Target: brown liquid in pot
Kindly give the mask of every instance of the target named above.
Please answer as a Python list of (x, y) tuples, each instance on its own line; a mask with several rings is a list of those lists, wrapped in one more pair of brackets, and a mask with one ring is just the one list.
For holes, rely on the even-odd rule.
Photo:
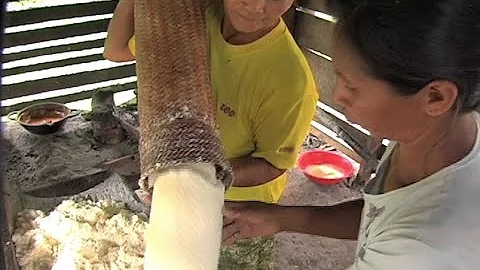
[(41, 110), (33, 112), (27, 114), (23, 116), (21, 120), (24, 124), (38, 126), (50, 124), (60, 121), (64, 118), (64, 113), (61, 111), (56, 111), (58, 110), (53, 111), (49, 110)]
[(39, 118), (28, 118), (25, 120), (25, 124), (38, 126), (48, 124), (52, 124), (59, 121), (63, 119), (62, 117), (43, 117)]

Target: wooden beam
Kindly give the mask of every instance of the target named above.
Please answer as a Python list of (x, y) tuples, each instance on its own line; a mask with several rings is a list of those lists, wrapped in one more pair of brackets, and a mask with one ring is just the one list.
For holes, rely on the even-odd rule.
[[(25, 102), (9, 106), (2, 106), (1, 111), (1, 116), (6, 115), (11, 112), (20, 110), (28, 106), (35, 104), (39, 102), (48, 102), (67, 103), (75, 101), (87, 99), (91, 98), (95, 90), (100, 90), (98, 89), (92, 89), (94, 90), (85, 91), (73, 94), (54, 97), (45, 99), (29, 101), (30, 102)], [(114, 85), (100, 89), (110, 90), (116, 93), (134, 89), (137, 87), (136, 81), (131, 83)]]
[(3, 62), (5, 63), (13, 61), (35, 57), (60, 53), (75, 51), (79, 51), (94, 48), (98, 48), (103, 47), (104, 43), (104, 39), (100, 39), (96, 40), (88, 41), (76, 43), (57, 46), (45, 48), (26, 51), (22, 52), (7, 54), (3, 54)]
[(54, 20), (67, 19), (80, 17), (113, 13), (118, 1), (101, 1), (97, 2), (83, 3), (77, 4), (56, 6), (40, 8), (36, 8), (27, 10), (6, 12), (5, 16), (5, 27), (19, 26)]
[(325, 55), (330, 56), (332, 55), (331, 49), (332, 37), (334, 27), (334, 23), (321, 19), (305, 13), (298, 12), (297, 16), (296, 31), (295, 37), (299, 45), (303, 47), (312, 49)]
[(136, 75), (135, 64), (129, 64), (131, 65), (120, 66), (102, 70), (83, 72), (75, 74), (71, 74), (50, 78), (43, 79), (15, 84), (2, 86), (2, 98), (7, 99), (25, 96), (39, 93), (68, 88), (105, 81), (124, 78)]
[[(319, 123), (315, 121), (313, 121), (311, 127), (310, 132), (321, 140), (332, 146), (339, 151), (345, 154), (357, 162), (360, 163), (362, 162), (362, 158), (352, 149), (346, 145), (346, 143), (339, 138), (335, 136), (331, 136), (335, 133), (331, 130), (329, 131), (333, 134), (327, 134), (326, 130), (328, 130), (328, 129)], [(322, 127), (323, 131), (319, 128), (317, 127)]]
[[(300, 6), (311, 9), (317, 11), (323, 12), (329, 14), (328, 5), (328, 0), (301, 0), (300, 2)], [(341, 1), (345, 1), (343, 0), (338, 0)]]
[[(357, 129), (351, 125), (341, 120), (331, 116), (327, 113), (323, 111), (319, 110), (316, 115), (315, 120), (328, 128), (333, 131), (339, 133), (335, 131), (338, 129), (342, 130), (361, 147), (365, 149), (369, 141), (370, 136)], [(349, 141), (339, 136), (341, 138), (342, 138), (348, 145)], [(356, 149), (352, 146), (351, 146), (354, 150)]]
[(71, 58), (62, 60), (44, 63), (30, 65), (18, 67), (17, 68), (5, 69), (3, 71), (3, 75), (6, 76), (14, 75), (23, 73), (43, 70), (58, 67), (63, 67), (76, 64), (87, 63), (99, 60), (103, 60), (104, 58), (102, 54), (94, 54), (96, 55), (91, 55), (80, 57)]
[(40, 29), (29, 31), (6, 34), (4, 37), (4, 48), (35, 43), (44, 41), (60, 39), (70, 37), (90, 34), (95, 33), (106, 32), (110, 19), (101, 19), (103, 20), (91, 21), (81, 23), (62, 26), (47, 28)]
[(338, 111), (342, 109), (333, 102), (333, 92), (336, 82), (335, 75), (331, 61), (328, 60), (311, 52), (304, 48), (303, 47), (303, 51), (308, 61), (317, 82), (317, 87), (320, 97), (320, 102), (324, 103)]
[[(348, 121), (345, 117), (341, 112), (335, 110), (324, 103), (318, 102), (317, 105), (317, 114), (315, 119), (326, 126), (330, 129), (334, 131), (340, 129), (343, 133), (347, 133), (351, 138), (351, 139), (355, 140), (356, 144), (362, 147), (363, 151), (369, 151), (368, 156), (372, 156), (376, 159), (380, 159), (384, 152), (389, 142), (388, 140), (381, 140), (381, 145), (372, 152), (369, 145), (372, 137), (369, 131), (358, 125), (355, 125)], [(337, 134), (348, 143), (349, 143), (346, 139), (339, 135), (343, 134)], [(350, 146), (356, 150), (351, 144)]]
[[(361, 163), (360, 162), (360, 167), (356, 177), (352, 179), (352, 180), (349, 184), (350, 186), (354, 185), (363, 187), (371, 178), (372, 174), (376, 169), (378, 165), (378, 159), (363, 159)], [(374, 153), (382, 146), (382, 138), (370, 136), (367, 142), (366, 148), (369, 152)]]

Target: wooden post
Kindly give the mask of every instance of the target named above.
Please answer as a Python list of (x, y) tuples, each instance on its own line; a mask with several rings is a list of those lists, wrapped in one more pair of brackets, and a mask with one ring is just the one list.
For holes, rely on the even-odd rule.
[(124, 129), (114, 116), (116, 109), (113, 96), (114, 92), (107, 89), (100, 89), (95, 91), (92, 97), (92, 111), (88, 114), (88, 118), (91, 120), (94, 138), (101, 143), (111, 145), (117, 144), (122, 141), (125, 137)]

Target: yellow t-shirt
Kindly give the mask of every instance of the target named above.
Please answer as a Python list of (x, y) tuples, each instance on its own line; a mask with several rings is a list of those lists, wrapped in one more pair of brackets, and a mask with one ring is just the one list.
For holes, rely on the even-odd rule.
[[(221, 15), (214, 14), (213, 10), (208, 9), (206, 15), (210, 48), (210, 58), (212, 83), (217, 105), (217, 118), (221, 136), (228, 159), (249, 155), (254, 157), (263, 158), (279, 169), (288, 169), (294, 167), (316, 109), (316, 103), (318, 96), (314, 78), (307, 61), (282, 20), (269, 34), (254, 42), (244, 45), (232, 45), (226, 42), (221, 33)], [(265, 184), (252, 187), (231, 187), (226, 194), (226, 199), (239, 201), (252, 200), (268, 202), (278, 202), (286, 186), (287, 176), (285, 174)], [(135, 56), (135, 41), (133, 36), (129, 43), (130, 49)]]

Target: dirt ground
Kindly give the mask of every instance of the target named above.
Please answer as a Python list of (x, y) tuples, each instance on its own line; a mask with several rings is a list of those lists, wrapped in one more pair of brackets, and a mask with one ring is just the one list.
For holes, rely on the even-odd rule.
[[(80, 175), (88, 175), (99, 170), (93, 167), (102, 162), (136, 152), (137, 143), (127, 139), (122, 143), (112, 146), (106, 146), (100, 145), (94, 141), (92, 135), (91, 124), (79, 116), (68, 120), (63, 130), (55, 134), (40, 136), (29, 133), (16, 123), (9, 123), (4, 126), (3, 135), (3, 144), (5, 151), (4, 175), (8, 185), (9, 201), (13, 204), (12, 211), (17, 211), (19, 207), (34, 207), (45, 210), (60, 202), (63, 198), (49, 199), (34, 199), (28, 196), (13, 196), (64, 181)], [(303, 235), (285, 233), (277, 236), (277, 253), (276, 269), (281, 270), (309, 269), (322, 270), (338, 270), (345, 269), (353, 260), (353, 255), (355, 248), (355, 242), (349, 241), (340, 241)], [(315, 184), (306, 179), (301, 172), (295, 169), (290, 172), (290, 181), (281, 203), (288, 205), (326, 205), (359, 197), (360, 192), (341, 185), (328, 187)], [(98, 198), (110, 198), (129, 202), (132, 208), (138, 208), (128, 191), (120, 183), (116, 175), (109, 175), (105, 182), (97, 186), (88, 195), (92, 194)], [(127, 112), (124, 117), (134, 120), (135, 115)]]

